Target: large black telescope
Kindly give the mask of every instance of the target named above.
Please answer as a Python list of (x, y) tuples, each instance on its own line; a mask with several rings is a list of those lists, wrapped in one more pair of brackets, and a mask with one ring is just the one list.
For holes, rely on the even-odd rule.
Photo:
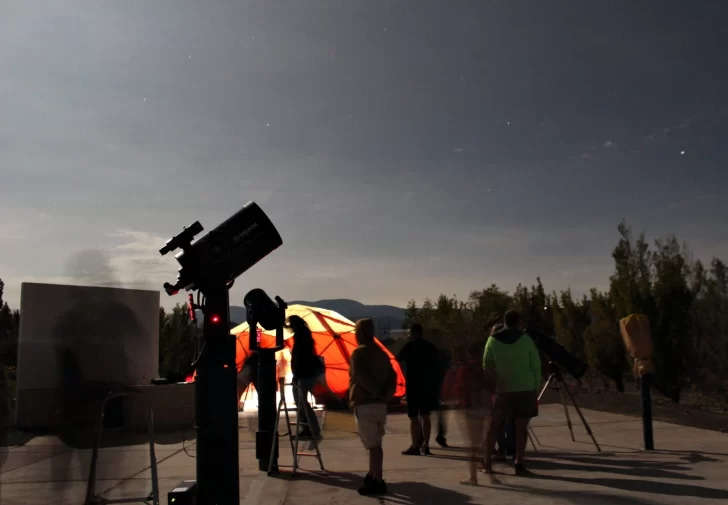
[[(546, 356), (548, 360), (556, 364), (562, 368), (573, 377), (578, 380), (582, 378), (588, 369), (588, 365), (584, 363), (566, 350), (562, 345), (558, 343), (554, 337), (548, 335), (540, 330), (530, 328), (526, 331), (532, 338), (540, 353)], [(547, 369), (542, 371), (546, 373)]]
[(195, 364), (197, 374), (195, 382), (195, 423), (197, 435), (197, 504), (239, 505), (238, 419), (236, 354), (235, 337), (230, 334), (229, 289), (237, 278), (270, 253), (282, 245), (282, 240), (274, 225), (255, 203), (249, 202), (238, 212), (194, 243), (194, 237), (203, 231), (202, 224), (196, 222), (168, 241), (159, 252), (163, 255), (180, 248), (175, 257), (180, 265), (177, 281), (174, 285), (165, 282), (164, 289), (171, 296), (183, 289), (200, 291), (204, 298), (201, 308), (204, 316), (201, 349)]
[(164, 283), (165, 290), (170, 296), (182, 289), (190, 290), (198, 289), (204, 293), (205, 288), (222, 280), (231, 285), (237, 277), (241, 275), (282, 244), (282, 240), (274, 225), (256, 203), (250, 201), (242, 209), (197, 241), (191, 243), (195, 236), (203, 231), (202, 225), (198, 222), (184, 228), (182, 232), (170, 239), (160, 251), (163, 256), (178, 248), (182, 250), (174, 256), (181, 265), (177, 281), (174, 285)]

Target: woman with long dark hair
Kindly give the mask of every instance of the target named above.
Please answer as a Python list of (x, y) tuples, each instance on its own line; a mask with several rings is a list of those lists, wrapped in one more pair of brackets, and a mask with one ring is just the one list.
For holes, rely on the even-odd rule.
[(291, 364), (296, 402), (298, 409), (298, 418), (301, 422), (305, 422), (306, 418), (300, 415), (302, 407), (310, 424), (311, 435), (318, 441), (321, 437), (319, 422), (307, 398), (317, 384), (321, 383), (325, 375), (325, 368), (322, 358), (315, 353), (315, 344), (312, 334), (306, 322), (300, 316), (289, 316), (288, 321), (288, 326), (293, 332), (294, 343), (291, 353)]

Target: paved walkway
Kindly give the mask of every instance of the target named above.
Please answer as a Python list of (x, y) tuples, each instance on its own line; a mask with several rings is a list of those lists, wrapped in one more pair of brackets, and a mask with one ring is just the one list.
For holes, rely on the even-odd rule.
[[(456, 448), (464, 444), (457, 413), (448, 413), (451, 423), (449, 441), (455, 448), (446, 450), (434, 448), (432, 457), (406, 457), (399, 454), (408, 444), (408, 421), (404, 415), (391, 415), (385, 445), (385, 474), (391, 494), (383, 499), (360, 497), (355, 491), (367, 469), (366, 455), (353, 432), (355, 427), (348, 413), (327, 413), (325, 421), (325, 439), (321, 447), (327, 472), (306, 471), (293, 479), (286, 473), (277, 478), (269, 478), (257, 471), (253, 438), (254, 419), (241, 421), (240, 453), (241, 473), (241, 504), (304, 505), (371, 504), (373, 500), (398, 504), (547, 504), (646, 505), (728, 503), (728, 435), (655, 422), (655, 444), (659, 450), (648, 453), (639, 450), (641, 442), (641, 423), (638, 419), (591, 411), (584, 411), (602, 448), (601, 454), (592, 445), (574, 412), (576, 442), (572, 443), (560, 405), (545, 405), (533, 427), (540, 443), (536, 454), (531, 447), (529, 467), (535, 475), (529, 478), (513, 477), (512, 467), (503, 464), (495, 468), (502, 473), (500, 486), (463, 487), (457, 483), (466, 475), (463, 451)], [(88, 451), (71, 451), (50, 438), (39, 437), (20, 447), (1, 452), (0, 501), (3, 505), (46, 504), (79, 504), (83, 501), (89, 457)], [(148, 454), (144, 446), (103, 449), (99, 462), (97, 489), (107, 497), (144, 495), (150, 490)], [(166, 503), (166, 493), (182, 480), (194, 477), (194, 443), (157, 445), (162, 503)], [(316, 470), (316, 461), (306, 459), (304, 469)], [(290, 455), (282, 450), (281, 464), (291, 464)]]

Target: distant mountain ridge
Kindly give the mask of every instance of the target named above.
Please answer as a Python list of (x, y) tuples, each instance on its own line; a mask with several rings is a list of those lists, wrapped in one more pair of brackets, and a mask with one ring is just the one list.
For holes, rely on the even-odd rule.
[(323, 308), (337, 312), (350, 319), (366, 317), (392, 317), (404, 319), (404, 313), (405, 309), (388, 305), (366, 305), (354, 300), (346, 299), (331, 299), (327, 300), (321, 300), (312, 302), (306, 301), (295, 301), (290, 303)]
[[(388, 305), (366, 305), (354, 300), (346, 299), (328, 299), (330, 300), (308, 301), (295, 301), (287, 302), (291, 305), (298, 304), (325, 309), (337, 312), (350, 320), (355, 321), (362, 318), (369, 317), (373, 318), (377, 324), (382, 330), (387, 329), (400, 329), (405, 320), (405, 309)], [(246, 318), (246, 311), (244, 307), (236, 306), (230, 306), (230, 313), (231, 320), (237, 322), (244, 322)]]

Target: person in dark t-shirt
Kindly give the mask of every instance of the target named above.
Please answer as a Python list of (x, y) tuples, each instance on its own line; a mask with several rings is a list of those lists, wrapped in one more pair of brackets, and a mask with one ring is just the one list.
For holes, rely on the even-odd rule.
[(406, 377), (406, 395), (412, 442), (411, 447), (404, 451), (403, 455), (430, 455), (429, 444), (431, 433), (431, 424), (430, 413), (437, 407), (439, 380), (439, 354), (437, 348), (431, 343), (424, 339), (424, 331), (421, 324), (415, 322), (410, 329), (410, 340), (403, 348), (397, 356), (398, 361), (404, 366)]
[[(450, 367), (451, 356), (448, 350), (442, 349), (438, 349), (438, 384), (436, 388), (437, 397), (435, 401), (435, 407), (437, 422), (437, 435), (435, 439), (438, 444), (444, 448), (448, 448), (446, 435), (447, 433), (447, 423), (445, 417), (445, 407), (442, 400), (442, 395), (445, 379)], [(423, 446), (424, 438), (421, 434), (418, 445)]]

